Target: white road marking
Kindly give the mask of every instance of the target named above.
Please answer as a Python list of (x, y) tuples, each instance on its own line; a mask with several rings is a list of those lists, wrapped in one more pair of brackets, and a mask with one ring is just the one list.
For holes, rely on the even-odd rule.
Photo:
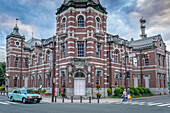
[(10, 103), (0, 102), (0, 104), (8, 105)]
[(168, 104), (156, 105), (160, 107), (165, 106), (169, 106), (170, 104), (169, 102)]
[(136, 101), (137, 102), (131, 102), (132, 105), (140, 103)]
[(20, 104), (18, 103), (6, 101), (7, 103), (14, 104)]
[(145, 102), (139, 102), (138, 105), (145, 105)]
[(151, 102), (146, 104), (149, 106), (159, 105), (163, 103), (155, 103)]

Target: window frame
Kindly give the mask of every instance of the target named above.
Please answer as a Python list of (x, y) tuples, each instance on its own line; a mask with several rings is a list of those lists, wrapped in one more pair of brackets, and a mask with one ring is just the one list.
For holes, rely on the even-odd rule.
[(80, 15), (79, 17), (78, 15), (78, 28), (84, 28), (85, 26), (85, 21), (84, 16)]
[(80, 57), (85, 57), (85, 46), (84, 41), (78, 41), (77, 44), (77, 56)]

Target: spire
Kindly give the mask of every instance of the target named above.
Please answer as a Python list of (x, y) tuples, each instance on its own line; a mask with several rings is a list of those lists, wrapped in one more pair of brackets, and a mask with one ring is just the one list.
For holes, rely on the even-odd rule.
[(142, 38), (146, 38), (147, 36), (147, 34), (145, 34), (145, 30), (146, 26), (145, 25), (146, 21), (143, 16), (140, 20), (141, 26), (141, 33), (140, 37)]
[(16, 35), (21, 35), (19, 33), (19, 29), (17, 25), (17, 23), (19, 19), (17, 17), (16, 19), (16, 25), (13, 29), (13, 34)]

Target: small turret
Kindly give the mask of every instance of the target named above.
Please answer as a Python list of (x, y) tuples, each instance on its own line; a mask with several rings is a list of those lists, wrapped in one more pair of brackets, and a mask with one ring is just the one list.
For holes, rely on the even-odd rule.
[(147, 36), (147, 34), (145, 34), (145, 30), (146, 26), (145, 25), (146, 21), (143, 17), (140, 19), (141, 27), (141, 33), (140, 37), (142, 38), (146, 38)]

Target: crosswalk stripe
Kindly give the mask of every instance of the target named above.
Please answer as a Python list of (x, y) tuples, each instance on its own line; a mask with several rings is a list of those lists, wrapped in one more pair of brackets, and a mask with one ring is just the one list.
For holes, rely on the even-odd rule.
[(20, 104), (18, 103), (6, 101), (7, 103), (14, 104)]
[(0, 102), (0, 104), (8, 105), (10, 103)]
[(159, 105), (163, 103), (155, 103), (151, 102), (146, 104), (149, 106)]
[(158, 105), (156, 106), (163, 107), (161, 106), (166, 106), (170, 105), (170, 103), (166, 104), (164, 104)]

